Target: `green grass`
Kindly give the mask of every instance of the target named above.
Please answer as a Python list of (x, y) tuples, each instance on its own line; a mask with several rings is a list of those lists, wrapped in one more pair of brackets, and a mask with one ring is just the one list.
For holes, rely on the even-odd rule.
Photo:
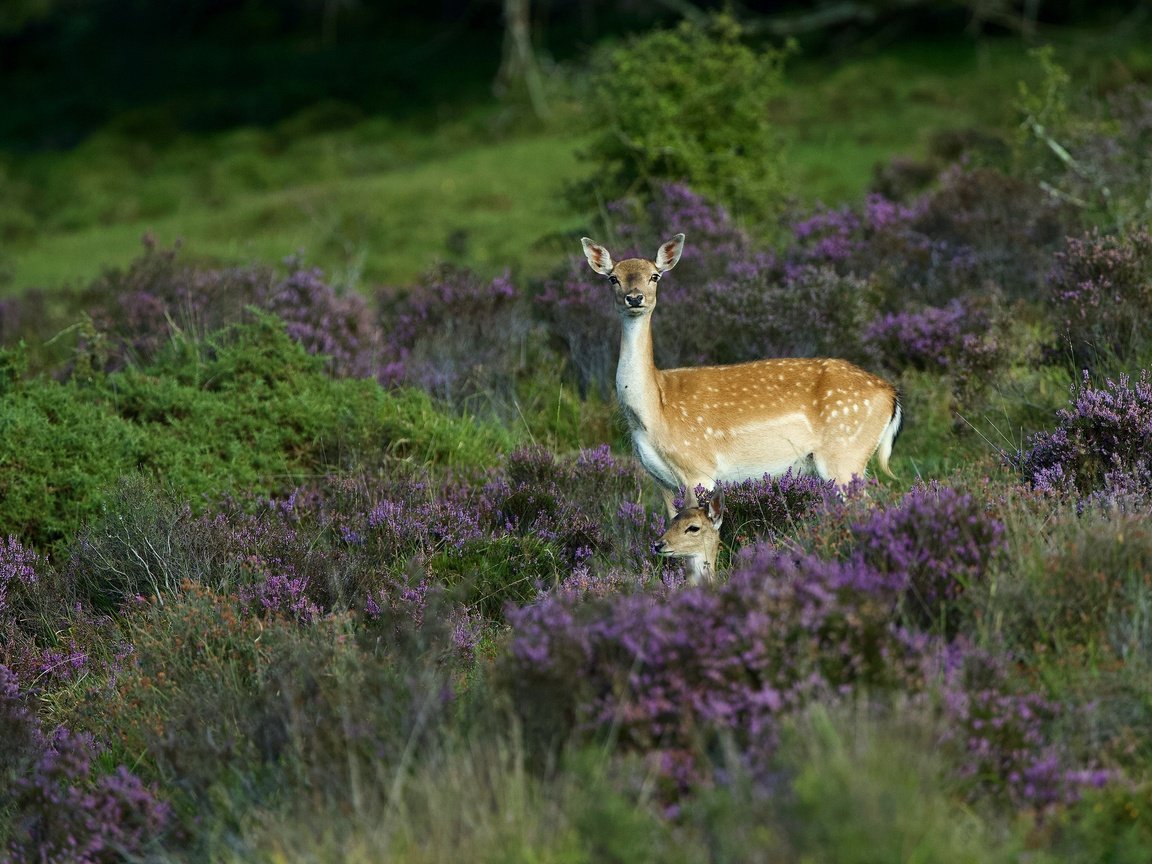
[[(494, 104), (476, 106), (472, 114), (428, 127), (402, 126), (377, 117), (321, 132), (308, 114), (270, 130), (247, 129), (153, 145), (109, 131), (95, 136), (73, 151), (21, 157), (0, 155), (0, 190), (9, 204), (0, 218), (0, 293), (88, 280), (99, 267), (123, 265), (140, 250), (140, 238), (149, 230), (164, 244), (183, 238), (193, 255), (225, 261), (274, 260), (299, 252), (347, 285), (406, 284), (438, 262), (451, 261), (491, 274), (507, 267), (527, 275), (541, 275), (570, 253), (566, 237), (589, 228), (592, 214), (575, 213), (564, 195), (565, 185), (590, 173), (577, 155), (591, 136), (578, 99), (558, 97), (557, 117), (548, 129), (495, 131), (502, 109)], [(1024, 41), (1012, 38), (978, 41), (963, 37), (892, 46), (836, 62), (798, 58), (787, 72), (787, 94), (769, 109), (783, 128), (787, 165), (799, 203), (859, 201), (877, 167), (897, 155), (924, 157), (935, 132), (978, 127), (1011, 131), (1017, 82), (1038, 74)], [(1088, 36), (1059, 34), (1059, 57), (1082, 83), (1091, 84), (1117, 72), (1098, 58), (1111, 55), (1132, 75), (1152, 66), (1148, 48), (1107, 31)]]
[[(565, 209), (561, 183), (579, 173), (575, 153), (580, 140), (554, 134), (477, 146), (410, 166), (356, 176), (333, 177), (317, 182), (298, 182), (265, 192), (242, 187), (213, 203), (210, 195), (189, 201), (162, 215), (106, 221), (95, 208), (92, 222), (81, 227), (46, 231), (16, 245), (4, 263), (11, 276), (7, 291), (90, 279), (96, 266), (122, 266), (139, 253), (141, 236), (150, 231), (164, 245), (182, 238), (195, 256), (228, 261), (274, 261), (296, 253), (325, 267), (343, 282), (406, 283), (439, 261), (451, 261), (491, 273), (519, 263), (539, 271), (555, 258), (556, 249), (540, 243), (542, 228), (549, 232), (578, 230), (581, 221)], [(143, 183), (135, 195), (143, 199), (156, 191)], [(195, 195), (191, 179), (183, 192)]]

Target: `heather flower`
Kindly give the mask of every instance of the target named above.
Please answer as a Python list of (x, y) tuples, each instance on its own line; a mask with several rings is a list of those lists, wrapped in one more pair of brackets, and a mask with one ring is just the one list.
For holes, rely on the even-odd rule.
[(1128, 361), (1145, 359), (1152, 344), (1145, 321), (1152, 307), (1152, 235), (1144, 228), (1122, 235), (1105, 235), (1095, 232), (1067, 240), (1066, 248), (1059, 252), (1047, 280), (1048, 295), (1066, 344), (1054, 346), (1053, 356), (1067, 356), (1069, 349), (1078, 369), (1091, 368), (1103, 357)]
[(72, 733), (62, 726), (56, 730), (27, 776), (17, 777), (11, 792), (13, 829), (7, 852), (14, 863), (64, 860), (90, 864), (122, 861), (125, 856), (140, 855), (160, 834), (171, 816), (171, 808), (124, 766), (119, 766), (112, 773), (96, 774), (94, 761), (100, 751), (91, 736)]
[(514, 631), (508, 663), (510, 680), (531, 728), (535, 711), (569, 717), (577, 733), (597, 735), (612, 732), (622, 748), (648, 753), (692, 753), (699, 771), (717, 735), (731, 735), (755, 771), (764, 771), (776, 741), (778, 715), (798, 708), (819, 696), (842, 694), (858, 686), (879, 687), (895, 685), (915, 664), (915, 642), (893, 627), (888, 612), (895, 595), (884, 580), (858, 562), (829, 562), (810, 557), (794, 558), (762, 545), (742, 552), (728, 582), (715, 587), (681, 587), (660, 596), (636, 592), (592, 600), (585, 594), (553, 594), (508, 615)]
[(477, 394), (511, 396), (518, 375), (524, 370), (535, 329), (524, 300), (507, 272), (487, 281), (466, 270), (441, 266), (405, 292), (382, 292), (378, 299), (389, 365), (385, 368), (385, 383), (417, 386), (439, 398), (457, 403)]
[(959, 773), (971, 796), (1005, 799), (1016, 806), (1042, 810), (1077, 799), (1085, 789), (1098, 788), (1116, 777), (1112, 772), (1069, 765), (1070, 758), (1052, 739), (1053, 724), (1062, 712), (1059, 704), (1037, 693), (1018, 692), (1011, 688), (1003, 659), (962, 646), (940, 681), (941, 708), (945, 722), (942, 743), (953, 750), (960, 765)]
[(911, 301), (920, 305), (942, 306), (955, 297), (974, 292), (987, 282), (997, 285), (1008, 297), (1032, 297), (1038, 289), (1036, 274), (1063, 237), (1067, 226), (1074, 223), (1066, 208), (1052, 201), (1037, 188), (989, 169), (968, 169), (958, 166), (942, 174), (938, 187), (908, 204), (894, 202), (874, 193), (858, 208), (819, 209), (794, 223), (788, 266), (821, 265), (877, 283), (884, 289), (886, 309), (901, 310)]
[(1115, 381), (1108, 379), (1103, 387), (1094, 387), (1087, 371), (1070, 407), (1057, 411), (1057, 428), (1031, 436), (1027, 448), (1008, 458), (1031, 485), (1042, 492), (1070, 496), (1083, 500), (1114, 501), (1145, 507), (1152, 498), (1152, 382), (1146, 369), (1134, 383), (1125, 375)]
[(14, 600), (22, 589), (28, 589), (37, 582), (37, 568), (41, 563), (40, 557), (34, 550), (24, 547), (15, 536), (8, 536), (6, 540), (0, 542), (0, 621), (10, 607), (10, 596)]
[(821, 512), (837, 495), (835, 483), (812, 475), (797, 475), (790, 471), (779, 477), (766, 476), (758, 480), (749, 480), (738, 484), (724, 485), (724, 522), (721, 530), (723, 535), (732, 536), (737, 544), (743, 545), (754, 539), (765, 539), (787, 534), (811, 515)]
[(892, 586), (902, 592), (904, 610), (915, 623), (940, 626), (944, 632), (953, 632), (959, 620), (957, 601), (963, 592), (983, 579), (992, 565), (1006, 549), (1003, 524), (986, 513), (984, 505), (970, 494), (946, 486), (917, 486), (895, 506), (872, 511), (866, 520), (852, 525), (852, 531), (863, 559), (875, 572), (888, 578)]
[(879, 316), (870, 323), (865, 332), (865, 339), (878, 347), (891, 368), (915, 368), (938, 373), (952, 373), (962, 377), (986, 377), (1002, 358), (1004, 347), (996, 333), (999, 309), (994, 301), (994, 293), (982, 296), (971, 295), (953, 299), (942, 307), (927, 307)]
[(106, 368), (121, 368), (129, 359), (147, 361), (182, 331), (199, 336), (245, 320), (249, 306), (273, 314), (283, 320), (288, 333), (311, 353), (326, 355), (331, 373), (348, 377), (372, 377), (377, 374), (381, 349), (380, 336), (365, 300), (357, 294), (341, 294), (325, 281), (320, 270), (306, 267), (295, 258), (286, 259), (283, 274), (271, 268), (250, 266), (209, 269), (181, 262), (177, 249), (159, 250), (147, 242), (145, 253), (123, 270), (110, 270), (80, 293), (79, 304), (89, 312), (98, 332), (111, 343), (100, 348), (108, 353), (103, 362)]

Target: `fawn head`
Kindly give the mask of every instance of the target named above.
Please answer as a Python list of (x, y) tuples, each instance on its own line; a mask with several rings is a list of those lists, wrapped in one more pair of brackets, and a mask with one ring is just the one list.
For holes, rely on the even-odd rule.
[(581, 240), (589, 266), (596, 272), (608, 278), (613, 288), (618, 312), (625, 317), (639, 317), (650, 313), (655, 306), (657, 284), (662, 274), (676, 265), (683, 250), (685, 235), (681, 232), (661, 245), (654, 261), (638, 258), (614, 262), (608, 250), (586, 237)]
[(710, 581), (714, 578), (720, 541), (719, 530), (723, 520), (723, 491), (717, 486), (705, 503), (682, 507), (673, 518), (667, 530), (654, 544), (654, 551), (661, 556), (689, 559), (689, 578), (694, 584), (706, 579)]

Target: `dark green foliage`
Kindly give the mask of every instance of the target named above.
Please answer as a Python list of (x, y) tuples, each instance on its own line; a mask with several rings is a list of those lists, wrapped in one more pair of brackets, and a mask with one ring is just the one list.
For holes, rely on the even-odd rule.
[(324, 358), (310, 355), (287, 335), (277, 319), (267, 317), (217, 333), (203, 342), (175, 341), (151, 364), (93, 378), (92, 386), (37, 378), (7, 395), (0, 422), (3, 440), (21, 444), (0, 454), (0, 533), (10, 532), (38, 545), (57, 544), (99, 513), (100, 504), (120, 476), (139, 471), (153, 475), (193, 505), (228, 494), (284, 495), (307, 476), (345, 470), (396, 455), (469, 469), (492, 463), (512, 442), (504, 429), (442, 414), (426, 394), (411, 390), (386, 391), (370, 380), (335, 380), (324, 372)]
[(93, 390), (75, 382), (58, 383), (45, 380), (32, 382), (4, 396), (0, 410), (0, 508), (0, 534), (15, 534), (36, 545), (48, 545), (64, 540), (97, 511), (104, 491), (121, 475), (135, 469), (143, 437), (139, 428), (108, 408)]
[(1115, 785), (1092, 791), (1061, 817), (1055, 827), (1056, 847), (1062, 860), (1086, 864), (1097, 862), (1112, 864), (1142, 864), (1147, 861), (1152, 844), (1152, 784), (1144, 783), (1133, 786)]
[(428, 562), (429, 570), (450, 588), (456, 588), (452, 595), (488, 619), (502, 621), (504, 607), (509, 603), (520, 605), (538, 596), (540, 589), (553, 587), (571, 569), (566, 557), (555, 544), (530, 535), (522, 536), (513, 534), (469, 540), (461, 549), (442, 553)]
[(592, 183), (601, 200), (618, 198), (658, 181), (679, 181), (730, 207), (742, 220), (769, 221), (781, 212), (786, 186), (782, 140), (770, 117), (770, 102), (781, 93), (783, 64), (788, 51), (749, 46), (734, 19), (722, 14), (703, 24), (684, 22), (675, 30), (653, 31), (606, 50), (596, 61), (589, 102), (589, 127), (598, 131), (585, 156), (598, 168)]

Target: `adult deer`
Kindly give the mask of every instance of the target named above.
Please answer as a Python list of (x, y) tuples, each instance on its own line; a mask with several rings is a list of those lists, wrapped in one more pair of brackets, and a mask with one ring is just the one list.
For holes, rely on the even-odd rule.
[(723, 490), (717, 485), (706, 502), (682, 507), (673, 518), (668, 528), (652, 547), (660, 556), (687, 559), (688, 579), (693, 584), (714, 580), (720, 541), (719, 530), (723, 520)]
[(676, 513), (673, 500), (678, 491), (786, 473), (813, 473), (842, 485), (863, 474), (873, 454), (884, 472), (893, 477), (887, 462), (902, 424), (902, 411), (895, 386), (842, 359), (767, 359), (732, 365), (657, 370), (653, 357), (652, 320), (660, 277), (677, 264), (684, 247), (684, 234), (679, 234), (661, 245), (654, 261), (636, 258), (615, 262), (607, 249), (588, 238), (581, 239), (590, 268), (609, 279), (622, 326), (620, 354), (616, 378), (617, 393), (641, 464), (660, 486), (669, 515)]

